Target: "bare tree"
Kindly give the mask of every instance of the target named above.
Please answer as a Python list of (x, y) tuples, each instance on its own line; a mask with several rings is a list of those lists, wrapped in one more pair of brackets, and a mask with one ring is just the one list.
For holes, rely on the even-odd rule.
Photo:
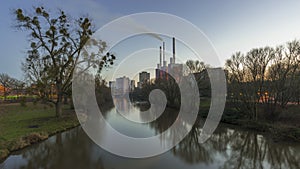
[[(88, 57), (94, 61), (91, 66), (96, 66), (100, 70), (105, 66), (112, 64), (115, 58), (112, 54), (102, 55), (104, 50), (107, 46), (105, 42), (101, 41), (89, 41), (90, 38), (94, 31), (93, 29), (91, 20), (86, 17), (81, 17), (77, 19), (74, 19), (69, 16), (63, 11), (59, 11), (59, 13), (50, 15), (50, 13), (42, 7), (36, 7), (33, 12), (28, 14), (21, 9), (15, 10), (16, 22), (16, 27), (21, 30), (29, 31), (30, 40), (30, 45), (31, 49), (28, 52), (28, 56), (23, 64), (23, 68), (30, 79), (39, 89), (43, 94), (43, 99), (44, 99), (55, 104), (56, 108), (56, 116), (60, 117), (62, 113), (62, 104), (63, 96), (69, 93), (72, 82), (72, 77), (74, 70), (80, 59), (81, 54), (89, 54), (83, 49), (87, 42), (91, 45), (99, 49)], [(49, 98), (49, 93), (53, 86), (56, 94), (56, 98)]]
[(201, 72), (207, 68), (209, 67), (209, 65), (205, 65), (205, 63), (203, 62), (201, 62), (198, 60), (193, 61), (195, 60), (188, 60), (186, 63), (186, 64), (190, 71), (189, 73), (194, 73)]
[(287, 43), (287, 48), (282, 47), (277, 47), (276, 52), (275, 58), (272, 65), (269, 69), (268, 76), (269, 80), (272, 81), (270, 90), (271, 90), (270, 94), (273, 99), (273, 100), (276, 105), (279, 104), (283, 109), (291, 99), (296, 92), (297, 94), (297, 90), (299, 86), (299, 78), (297, 75), (299, 67), (299, 62), (297, 59), (298, 55), (299, 57), (300, 47), (300, 42), (296, 41), (292, 41), (292, 42)]
[(253, 49), (244, 55), (239, 52), (233, 55), (226, 63), (225, 67), (228, 73), (229, 94), (233, 101), (237, 102), (237, 108), (244, 112), (248, 112), (249, 117), (257, 120), (259, 110), (268, 113), (270, 118), (276, 118), (279, 113), (278, 107), (284, 108), (295, 94), (299, 86), (299, 76), (297, 76), (297, 70), (299, 70), (300, 41), (294, 41), (287, 43), (286, 47), (282, 46), (279, 46), (275, 48), (267, 47), (263, 48)]

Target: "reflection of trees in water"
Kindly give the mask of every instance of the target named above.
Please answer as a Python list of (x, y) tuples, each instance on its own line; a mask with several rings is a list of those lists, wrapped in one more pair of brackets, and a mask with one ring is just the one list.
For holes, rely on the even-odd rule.
[[(172, 151), (174, 155), (179, 157), (182, 159), (186, 162), (192, 164), (201, 163), (210, 164), (214, 163), (214, 157), (215, 159), (217, 153), (221, 153), (225, 152), (228, 142), (230, 139), (230, 134), (227, 130), (223, 128), (219, 128), (209, 140), (203, 144), (200, 143), (200, 136), (202, 129), (195, 125), (185, 139), (180, 142), (180, 144), (175, 147)], [(223, 155), (226, 156), (226, 154)]]
[(228, 159), (225, 163), (223, 168), (263, 168), (263, 163), (264, 159), (263, 159), (262, 155), (266, 153), (267, 153), (265, 148), (263, 151), (261, 144), (258, 143), (258, 138), (256, 134), (248, 132), (242, 132), (240, 133), (235, 131), (233, 136), (229, 145), (231, 147), (231, 151), (230, 155)]
[(114, 108), (114, 104), (112, 103), (107, 103), (107, 104), (99, 106), (99, 109), (103, 116), (103, 117), (107, 117), (107, 114)]
[[(230, 129), (226, 127), (219, 127), (207, 142), (200, 144), (199, 139), (201, 131), (201, 127), (194, 126), (186, 138), (181, 141), (171, 152), (176, 156), (179, 157), (186, 162), (192, 164), (202, 163), (209, 164), (213, 164), (219, 153), (225, 160), (222, 168), (226, 169), (233, 168), (245, 169), (256, 168), (276, 168), (280, 169), (291, 168), (300, 168), (299, 162), (300, 160), (300, 155), (297, 151), (297, 147), (293, 147), (279, 143), (274, 143), (265, 137), (261, 136), (254, 132), (236, 129)], [(184, 122), (179, 119), (176, 119), (177, 113), (165, 112), (159, 119), (154, 122), (150, 123), (150, 126), (156, 130), (157, 134), (162, 132), (169, 128), (174, 122)], [(169, 138), (163, 138), (168, 141), (172, 140), (173, 137), (181, 131), (177, 131), (174, 133), (170, 133)]]
[(38, 168), (51, 169), (55, 168), (56, 169), (62, 168), (63, 169), (68, 168), (72, 168), (72, 169), (76, 168), (80, 169), (85, 168), (97, 168), (102, 169), (104, 168), (102, 162), (100, 158), (94, 158), (92, 151), (92, 145), (90, 141), (83, 135), (81, 128), (76, 128), (71, 131), (64, 134), (65, 135), (59, 134), (56, 136), (55, 141), (51, 140), (42, 143), (28, 149), (23, 153), (23, 158), (27, 160), (28, 163), (20, 168), (27, 169)]
[(198, 128), (193, 127), (192, 129), (185, 139), (178, 144), (175, 148), (173, 148), (172, 152), (174, 155), (179, 157), (188, 163), (193, 164), (201, 162), (208, 164), (213, 162), (212, 153), (209, 146), (203, 146), (203, 144), (199, 144), (199, 136), (201, 132), (202, 131)]
[[(167, 133), (163, 136), (167, 136), (165, 138), (161, 137), (162, 143), (172, 143), (176, 141), (178, 137), (183, 135), (183, 133), (187, 133), (188, 125), (186, 121), (180, 118), (177, 118), (178, 114), (178, 111), (175, 111), (171, 109), (166, 109), (161, 116), (154, 121), (150, 123), (149, 124), (150, 127), (155, 129), (155, 135), (161, 134), (162, 133), (166, 131)], [(176, 125), (182, 126), (173, 130), (168, 130), (174, 123), (178, 123)], [(143, 118), (143, 116), (140, 117)]]
[[(177, 112), (173, 110), (167, 109), (166, 109), (159, 118), (158, 118), (154, 121), (150, 123), (149, 123), (151, 128), (154, 128), (156, 133), (154, 134), (159, 134), (163, 132), (169, 128), (175, 121), (179, 120), (180, 119), (176, 119), (178, 115), (178, 110)], [(141, 118), (144, 118), (142, 115)]]
[(251, 168), (265, 168), (266, 166), (265, 162), (267, 162), (270, 168), (274, 169), (279, 168), (279, 169), (284, 168), (282, 169), (289, 168), (300, 168), (299, 161), (300, 161), (300, 157), (295, 148), (291, 148), (290, 146), (278, 143), (272, 143), (272, 141), (267, 139), (252, 132), (246, 131), (241, 132), (235, 131), (232, 138), (229, 143), (229, 145), (231, 148), (231, 153), (229, 159), (225, 163), (223, 168), (246, 168), (244, 169)]
[[(218, 152), (224, 156), (226, 160), (223, 166), (224, 169), (230, 168), (248, 169), (265, 168), (269, 165), (271, 169), (300, 168), (299, 162), (300, 160), (300, 156), (296, 149), (286, 145), (278, 143), (274, 143), (270, 140), (255, 133), (250, 131), (238, 130), (233, 130), (226, 128), (219, 128), (205, 144), (199, 144), (196, 138), (200, 136), (200, 132), (195, 132), (193, 130), (200, 131), (196, 128), (192, 130), (191, 135), (195, 135), (190, 138), (185, 139), (181, 144), (190, 145), (194, 152), (188, 152), (198, 156), (198, 162), (208, 162), (213, 163), (212, 157)], [(196, 162), (197, 158), (190, 155), (188, 162)], [(188, 147), (186, 146), (181, 148), (181, 151), (185, 152)], [(188, 158), (188, 155), (184, 155), (181, 157)], [(199, 146), (192, 145), (197, 143)]]
[[(221, 126), (217, 129), (209, 140), (203, 144), (199, 143), (199, 138), (201, 131), (201, 127), (194, 126), (186, 138), (181, 141), (177, 146), (170, 151), (175, 156), (179, 158), (186, 163), (196, 165), (202, 163), (209, 165), (221, 162), (221, 168), (226, 169), (236, 168), (241, 169), (264, 168), (285, 169), (287, 168), (296, 169), (300, 168), (299, 161), (300, 161), (299, 146), (290, 146), (280, 143), (274, 143), (270, 140), (255, 133), (250, 131), (235, 129), (231, 129)], [(130, 168), (138, 166), (137, 161), (112, 157), (107, 153), (104, 158), (114, 161), (102, 161), (93, 144), (79, 127), (63, 134), (59, 134), (54, 138), (28, 148), (21, 153), (23, 157), (28, 163), (20, 167), (25, 169), (34, 168), (57, 169), (64, 168), (103, 168), (103, 162), (106, 162), (113, 166), (121, 163), (123, 168)], [(167, 111), (158, 119), (148, 125), (156, 130), (157, 134), (162, 132), (169, 128), (174, 123), (184, 123), (184, 120), (177, 118), (177, 113), (172, 111)], [(176, 131), (168, 135), (167, 141), (171, 141), (179, 133), (184, 131)], [(145, 159), (139, 164), (149, 163), (149, 159)]]

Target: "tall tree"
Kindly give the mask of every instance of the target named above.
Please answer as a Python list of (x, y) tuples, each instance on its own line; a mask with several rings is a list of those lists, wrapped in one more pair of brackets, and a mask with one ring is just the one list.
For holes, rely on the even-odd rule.
[(270, 86), (270, 95), (273, 99), (275, 104), (279, 104), (282, 108), (284, 108), (297, 92), (299, 85), (299, 80), (298, 71), (300, 67), (299, 64), (299, 60), (297, 60), (297, 57), (299, 57), (300, 47), (300, 42), (298, 41), (293, 41), (288, 43), (286, 48), (282, 47), (277, 47), (274, 62), (270, 67), (268, 73), (268, 79), (272, 82)]
[[(23, 68), (26, 73), (28, 78), (37, 86), (42, 94), (42, 98), (55, 104), (56, 108), (56, 116), (59, 117), (62, 115), (62, 104), (63, 96), (69, 93), (71, 87), (74, 69), (80, 61), (81, 54), (88, 54), (88, 52), (84, 51), (85, 46), (89, 41), (88, 45), (92, 45), (98, 49), (92, 56), (88, 56), (93, 63), (91, 66), (97, 66), (100, 70), (105, 66), (112, 64), (115, 56), (108, 53), (103, 56), (103, 51), (107, 46), (105, 42), (96, 40), (90, 41), (90, 38), (94, 31), (91, 20), (87, 17), (81, 17), (77, 19), (74, 19), (61, 10), (57, 14), (53, 13), (50, 17), (50, 13), (42, 7), (36, 7), (32, 13), (27, 13), (20, 9), (15, 10), (16, 20), (16, 27), (22, 30), (29, 31), (30, 50), (28, 50), (28, 55), (25, 62), (23, 64)], [(49, 97), (53, 87), (55, 89), (56, 97), (54, 98)]]
[(299, 77), (297, 73), (299, 69), (300, 45), (300, 41), (287, 42), (286, 46), (279, 46), (275, 48), (268, 47), (253, 49), (244, 55), (239, 52), (231, 56), (231, 59), (227, 60), (225, 67), (228, 73), (229, 92), (230, 92), (231, 99), (237, 103), (237, 108), (244, 112), (248, 112), (249, 117), (257, 120), (259, 111), (269, 114), (270, 120), (274, 120), (279, 114), (281, 109), (286, 107), (286, 106), (296, 94), (299, 86)]
[(190, 72), (188, 73), (196, 73), (204, 71), (205, 69), (210, 67), (209, 65), (205, 65), (205, 63), (203, 62), (201, 62), (198, 60), (193, 61), (195, 60), (187, 60), (186, 63), (187, 67), (188, 67)]

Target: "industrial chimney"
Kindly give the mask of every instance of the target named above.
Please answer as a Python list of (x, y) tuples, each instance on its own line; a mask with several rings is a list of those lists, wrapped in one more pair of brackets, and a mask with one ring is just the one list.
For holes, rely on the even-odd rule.
[(165, 42), (163, 42), (163, 66), (166, 67), (165, 53)]
[(162, 47), (161, 46), (159, 47), (160, 51), (160, 55), (159, 62), (160, 60), (159, 69), (162, 67)]
[(173, 37), (173, 59), (172, 60), (174, 65), (175, 63), (175, 37)]

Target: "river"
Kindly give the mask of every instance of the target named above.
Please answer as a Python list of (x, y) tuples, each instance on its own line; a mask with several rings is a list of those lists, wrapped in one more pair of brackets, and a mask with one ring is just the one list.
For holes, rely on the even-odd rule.
[[(296, 169), (300, 168), (300, 143), (279, 142), (275, 142), (267, 135), (263, 135), (259, 133), (224, 124), (220, 124), (210, 139), (203, 144), (198, 143), (201, 130), (201, 124), (193, 127), (189, 135), (174, 148), (166, 153), (151, 158), (139, 159), (131, 159), (114, 155), (98, 147), (85, 133), (81, 127), (78, 127), (51, 137), (47, 140), (11, 154), (5, 161), (0, 164), (0, 169), (12, 169), (16, 168), (29, 169), (36, 169), (40, 168), (47, 169), (87, 169), (91, 168), (104, 169), (183, 169), (208, 169), (257, 168), (271, 168), (269, 169), (281, 168), (285, 169), (292, 168)], [(154, 122), (140, 126), (125, 119), (120, 117), (115, 108), (111, 108), (103, 113), (107, 121), (116, 129), (122, 133), (137, 137), (147, 137), (164, 131), (173, 123), (176, 118), (177, 113), (173, 110), (167, 109), (160, 118)], [(127, 107), (130, 106), (126, 103), (121, 105), (128, 109), (128, 116), (135, 118), (143, 118), (140, 113), (145, 108), (141, 107)]]

